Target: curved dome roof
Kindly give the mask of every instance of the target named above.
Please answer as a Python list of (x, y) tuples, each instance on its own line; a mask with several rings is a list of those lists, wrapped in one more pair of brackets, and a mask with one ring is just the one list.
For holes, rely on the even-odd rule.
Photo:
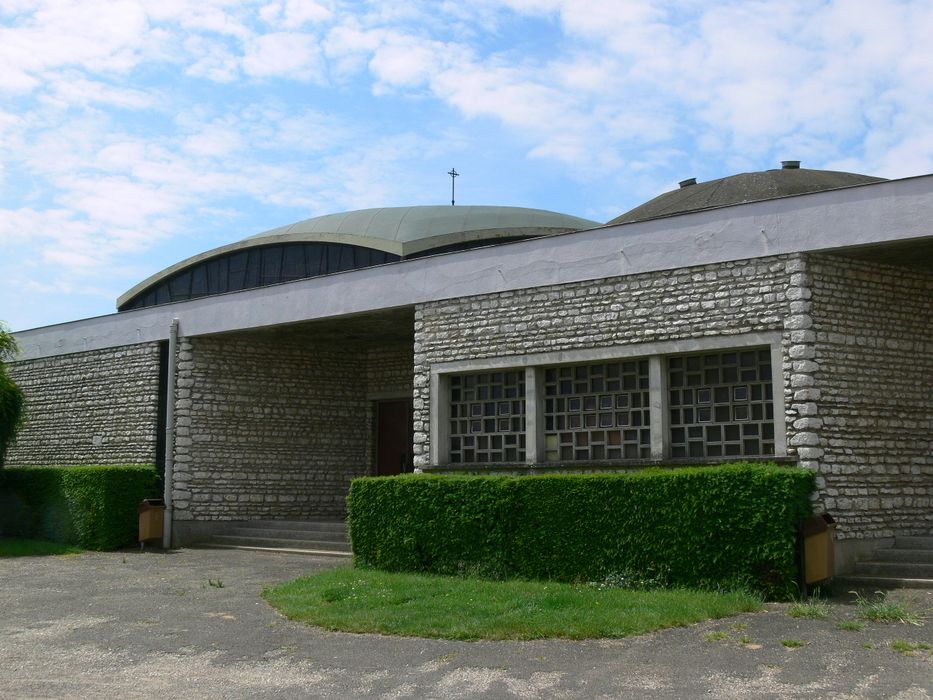
[(600, 223), (547, 210), (500, 206), (446, 206), (419, 206), (366, 209), (316, 217), (251, 236), (244, 240), (256, 244), (287, 239), (291, 241), (319, 241), (348, 243), (386, 251), (403, 257), (441, 247), (500, 238), (530, 237), (596, 227)]
[(807, 169), (802, 169), (792, 163), (784, 168), (740, 174), (696, 184), (689, 180), (682, 183), (680, 189), (665, 193), (607, 222), (612, 225), (676, 215), (699, 210), (827, 190), (880, 182), (883, 178), (845, 172)]
[[(205, 264), (247, 251), (299, 244), (338, 247), (360, 251), (372, 251), (372, 255), (352, 255), (349, 263), (340, 262), (333, 271), (325, 264), (293, 275), (287, 279), (299, 278), (437, 252), (598, 227), (598, 222), (546, 210), (499, 206), (449, 206), (443, 205), (367, 209), (315, 217), (260, 233), (189, 258), (155, 274), (121, 295), (117, 302), (119, 309), (135, 308), (148, 293), (165, 286), (189, 271), (201, 271)], [(188, 299), (186, 291), (168, 294), (167, 300)], [(244, 282), (246, 288), (275, 282), (269, 281), (256, 284)], [(224, 290), (232, 291), (233, 287), (221, 285)], [(154, 297), (152, 303), (162, 303)]]

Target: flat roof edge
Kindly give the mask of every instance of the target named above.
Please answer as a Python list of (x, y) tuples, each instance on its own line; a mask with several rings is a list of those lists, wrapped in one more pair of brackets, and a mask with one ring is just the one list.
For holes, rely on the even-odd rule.
[(171, 318), (180, 318), (181, 334), (191, 336), (281, 325), (453, 298), (799, 252), (827, 252), (865, 245), (928, 239), (933, 233), (933, 174), (811, 194), (704, 211), (668, 218), (607, 226), (491, 247), (438, 255), (266, 287), (76, 321), (15, 333), (23, 349), (22, 359), (118, 346), (166, 338)]

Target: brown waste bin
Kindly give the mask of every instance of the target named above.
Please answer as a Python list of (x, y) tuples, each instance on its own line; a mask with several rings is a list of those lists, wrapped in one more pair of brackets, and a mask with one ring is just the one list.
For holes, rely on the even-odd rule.
[(834, 573), (834, 539), (835, 521), (828, 513), (822, 513), (814, 516), (803, 522), (801, 529), (803, 538), (804, 558), (804, 578), (806, 584), (823, 581), (833, 577)]
[(139, 514), (139, 541), (141, 544), (148, 540), (152, 540), (156, 539), (161, 540), (163, 536), (165, 504), (161, 499), (144, 499), (140, 504), (138, 508)]

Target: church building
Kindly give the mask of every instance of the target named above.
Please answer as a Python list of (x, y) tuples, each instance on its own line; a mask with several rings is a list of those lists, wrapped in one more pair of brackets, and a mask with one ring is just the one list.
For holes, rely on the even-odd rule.
[(256, 235), (178, 262), (121, 295), (114, 314), (15, 333), (22, 352), (10, 368), (28, 400), (28, 419), (8, 454), (7, 465), (156, 464), (164, 475), (174, 544), (185, 544), (242, 521), (342, 518), (350, 481), (359, 476), (422, 470), (515, 473), (615, 470), (753, 460), (779, 461), (817, 472), (817, 510), (830, 512), (837, 522), (837, 571), (898, 535), (933, 534), (933, 175), (895, 180), (803, 168), (791, 160), (778, 169), (698, 183), (692, 180), (604, 224), (550, 211), (502, 206), (425, 206), (373, 209), (316, 217)]

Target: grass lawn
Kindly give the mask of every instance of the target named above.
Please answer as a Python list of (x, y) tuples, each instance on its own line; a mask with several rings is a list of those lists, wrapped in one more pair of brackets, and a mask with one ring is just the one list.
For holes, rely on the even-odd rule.
[(0, 557), (40, 556), (45, 555), (75, 554), (84, 551), (78, 546), (39, 540), (0, 537)]
[(630, 636), (761, 609), (761, 600), (748, 593), (718, 593), (687, 590), (647, 591), (604, 589), (583, 585), (528, 581), (493, 581), (412, 574), (396, 574), (343, 567), (281, 584), (263, 592), (265, 599), (287, 617), (332, 630), (467, 640), (484, 639), (533, 639), (554, 637), (575, 639)]

